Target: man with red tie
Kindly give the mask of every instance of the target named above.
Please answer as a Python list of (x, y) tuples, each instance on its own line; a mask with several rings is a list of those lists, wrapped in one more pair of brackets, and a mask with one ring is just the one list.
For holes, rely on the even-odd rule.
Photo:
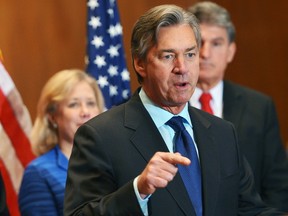
[(239, 145), (251, 166), (252, 170), (254, 174), (256, 187), (263, 200), (269, 205), (288, 212), (288, 164), (287, 159), (280, 136), (279, 127), (275, 106), (271, 98), (263, 94), (231, 82), (224, 80), (224, 76), (227, 65), (232, 61), (236, 51), (235, 34), (235, 29), (228, 11), (222, 7), (212, 2), (200, 2), (187, 9), (191, 12), (198, 18), (200, 25), (202, 41), (202, 45), (200, 51), (200, 70), (198, 83), (194, 93), (189, 103), (196, 108), (200, 108), (208, 112), (231, 122), (235, 125), (239, 139)]

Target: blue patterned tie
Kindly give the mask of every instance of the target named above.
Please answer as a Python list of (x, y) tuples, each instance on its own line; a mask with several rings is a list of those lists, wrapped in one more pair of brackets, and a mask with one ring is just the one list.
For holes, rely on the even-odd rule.
[(175, 116), (170, 119), (166, 124), (170, 126), (175, 132), (175, 151), (181, 153), (181, 155), (186, 157), (191, 160), (191, 165), (187, 166), (178, 165), (178, 169), (179, 171), (194, 208), (197, 216), (202, 216), (202, 201), (201, 172), (198, 158), (197, 154), (193, 140), (190, 135), (185, 128), (183, 122), (184, 118), (179, 116)]

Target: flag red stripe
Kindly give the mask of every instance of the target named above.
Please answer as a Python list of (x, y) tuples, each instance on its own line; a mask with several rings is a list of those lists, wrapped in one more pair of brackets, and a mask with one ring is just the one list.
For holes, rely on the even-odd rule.
[(34, 160), (35, 156), (32, 152), (29, 139), (28, 138), (22, 129), (11, 107), (9, 102), (1, 89), (0, 90), (0, 120), (5, 131), (8, 136), (9, 137), (17, 155), (20, 161), (24, 168), (33, 158)]
[(14, 190), (9, 174), (6, 169), (1, 159), (0, 160), (0, 169), (5, 186), (6, 194), (6, 200), (10, 215), (13, 216), (20, 216), (19, 208), (18, 203), (18, 197), (15, 191)]

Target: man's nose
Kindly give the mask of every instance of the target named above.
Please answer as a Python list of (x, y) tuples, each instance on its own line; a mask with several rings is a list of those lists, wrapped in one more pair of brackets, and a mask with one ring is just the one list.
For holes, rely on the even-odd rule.
[(205, 43), (202, 43), (200, 50), (200, 57), (204, 58), (208, 58), (210, 55), (210, 48), (209, 44)]
[(175, 58), (174, 65), (175, 63), (174, 67), (174, 71), (178, 73), (182, 73), (186, 71), (187, 70), (186, 61), (185, 63), (185, 58), (181, 56), (177, 56), (179, 57)]

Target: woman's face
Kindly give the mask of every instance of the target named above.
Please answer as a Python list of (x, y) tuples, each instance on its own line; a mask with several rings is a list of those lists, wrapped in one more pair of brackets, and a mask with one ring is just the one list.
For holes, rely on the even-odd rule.
[(76, 131), (79, 127), (81, 125), (88, 120), (95, 116), (99, 114), (100, 112), (96, 99), (93, 89), (90, 86), (86, 81), (82, 81), (75, 86), (70, 93), (63, 101), (59, 103), (58, 109), (56, 113), (53, 117), (53, 121), (57, 124), (58, 128), (59, 144), (61, 145), (62, 142), (70, 143), (73, 144), (73, 138)]

